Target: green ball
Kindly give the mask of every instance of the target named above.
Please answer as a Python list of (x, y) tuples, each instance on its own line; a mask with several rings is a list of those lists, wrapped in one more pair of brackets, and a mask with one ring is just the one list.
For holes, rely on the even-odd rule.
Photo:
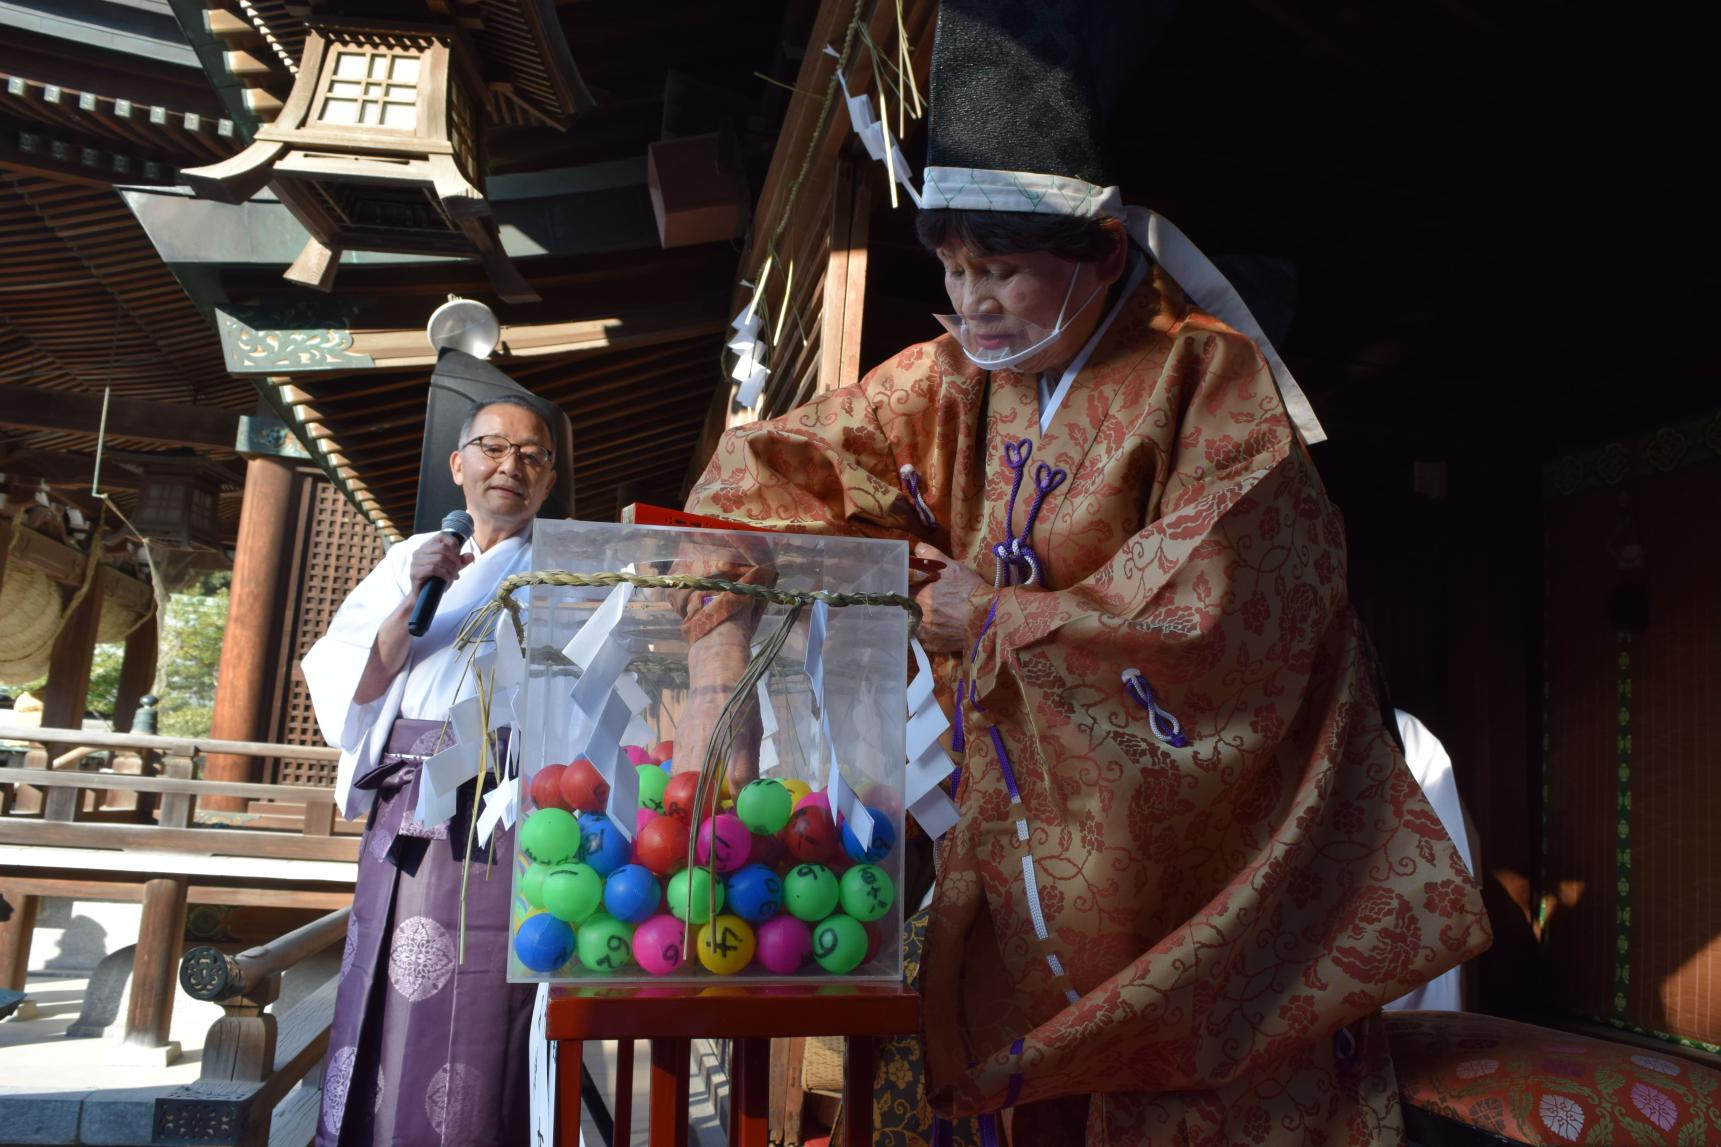
[(541, 910), (545, 907), (543, 897), (544, 879), (550, 869), (546, 865), (530, 864), (520, 876), (518, 886), (520, 892), (532, 908)]
[(862, 924), (846, 915), (833, 915), (819, 923), (813, 930), (813, 954), (818, 963), (828, 972), (839, 974), (850, 972), (863, 961), (868, 947), (868, 938)]
[(603, 891), (603, 879), (591, 866), (577, 862), (554, 867), (545, 876), (543, 882), (543, 897), (546, 911), (557, 918), (576, 925), (590, 917), (600, 905)]
[(788, 824), (794, 805), (794, 796), (786, 786), (774, 779), (760, 779), (745, 785), (736, 801), (735, 813), (752, 833), (770, 835), (780, 831)]
[(856, 920), (868, 922), (881, 918), (894, 903), (894, 885), (889, 875), (876, 865), (864, 864), (855, 866), (844, 873), (840, 883), (840, 900), (843, 911)]
[(576, 818), (568, 811), (552, 808), (534, 810), (519, 829), (518, 844), (523, 853), (533, 862), (552, 866), (579, 859), (582, 842), (582, 835)]
[(669, 777), (660, 766), (652, 764), (635, 765), (638, 778), (638, 807), (659, 814), (664, 812), (663, 798)]
[(790, 870), (783, 880), (783, 906), (794, 916), (809, 923), (822, 920), (836, 909), (840, 894), (839, 882), (828, 867), (817, 864), (802, 864)]
[[(705, 923), (712, 916), (712, 882), (710, 873), (704, 868), (687, 868), (677, 873), (669, 879), (666, 901), (672, 914), (677, 918), (697, 925)], [(715, 887), (715, 910), (720, 913), (725, 906), (726, 894), (723, 884), (719, 881)]]
[(632, 961), (632, 927), (608, 914), (599, 912), (579, 927), (577, 934), (577, 951), (580, 963), (585, 969), (606, 974), (621, 971)]

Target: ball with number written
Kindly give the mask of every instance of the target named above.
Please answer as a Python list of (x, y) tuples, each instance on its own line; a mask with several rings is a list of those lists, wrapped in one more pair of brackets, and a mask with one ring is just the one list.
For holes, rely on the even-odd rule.
[(793, 811), (795, 797), (783, 783), (774, 779), (766, 778), (753, 781), (742, 789), (736, 801), (736, 814), (750, 832), (762, 834), (773, 834), (782, 830)]
[(685, 962), (686, 954), (683, 948), (684, 923), (669, 914), (659, 914), (651, 917), (636, 927), (632, 939), (633, 959), (650, 975), (665, 975), (675, 971)]
[(837, 855), (837, 834), (829, 813), (825, 808), (804, 803), (793, 812), (781, 835), (785, 848), (795, 860), (807, 862), (827, 862)]
[(873, 824), (869, 845), (863, 848), (860, 839), (851, 823), (845, 823), (841, 831), (843, 847), (848, 856), (858, 863), (876, 863), (888, 856), (895, 843), (896, 833), (889, 817), (878, 809), (867, 808), (865, 812)]
[(770, 868), (762, 864), (750, 864), (730, 876), (727, 880), (729, 910), (752, 923), (757, 924), (778, 914), (782, 904), (782, 881)]
[[(699, 783), (699, 773), (690, 771), (676, 774), (668, 778), (664, 794), (664, 814), (679, 820), (685, 827), (693, 823), (693, 811)], [(706, 795), (705, 815), (709, 815), (715, 807), (716, 793), (710, 790)]]
[(584, 757), (578, 757), (570, 764), (560, 778), (561, 794), (569, 809), (580, 812), (602, 812), (606, 805), (610, 787), (590, 760)]
[(606, 879), (603, 897), (604, 908), (615, 918), (631, 924), (641, 923), (656, 911), (661, 900), (661, 891), (657, 880), (645, 867), (635, 864), (628, 864), (615, 869)]
[(747, 828), (739, 818), (731, 814), (721, 813), (702, 822), (698, 834), (695, 860), (699, 865), (712, 864), (719, 873), (733, 872), (746, 865), (751, 855), (752, 838)]
[(818, 864), (801, 864), (789, 870), (783, 879), (783, 904), (789, 913), (800, 919), (810, 922), (821, 920), (837, 909), (840, 893), (839, 882), (829, 868)]
[(667, 774), (658, 766), (649, 762), (635, 766), (638, 779), (638, 805), (640, 809), (660, 813), (664, 812), (664, 797), (669, 778)]
[(603, 813), (586, 813), (579, 818), (583, 844), (583, 860), (603, 877), (630, 860), (631, 845), (612, 821)]
[(894, 902), (894, 884), (891, 878), (883, 869), (871, 864), (861, 864), (845, 872), (840, 881), (840, 904), (845, 913), (862, 922), (877, 920), (886, 914)]
[(549, 973), (560, 969), (575, 952), (575, 933), (570, 925), (545, 912), (529, 916), (522, 922), (514, 937), (514, 950), (521, 963), (534, 972)]
[(602, 973), (613, 973), (623, 970), (632, 960), (632, 926), (605, 913), (598, 913), (590, 918), (578, 928), (576, 942), (579, 961), (587, 969)]
[(534, 862), (546, 865), (554, 865), (577, 859), (582, 841), (578, 823), (570, 812), (556, 808), (540, 808), (529, 815), (519, 829), (518, 844), (522, 852)]
[(603, 887), (602, 877), (589, 865), (577, 862), (556, 866), (546, 873), (543, 882), (543, 897), (546, 909), (552, 916), (572, 924), (580, 924), (594, 913), (601, 902)]
[(636, 835), (634, 852), (639, 863), (660, 877), (668, 877), (685, 864), (688, 833), (686, 823), (669, 816), (657, 816), (640, 828)]
[(851, 917), (841, 914), (830, 916), (813, 927), (812, 945), (814, 958), (826, 971), (836, 974), (843, 974), (851, 971), (862, 963), (868, 948), (868, 936), (862, 925)]
[(738, 916), (725, 914), (719, 916), (699, 928), (696, 943), (696, 952), (700, 963), (708, 970), (719, 975), (733, 975), (747, 967), (755, 955), (756, 941), (752, 926)]
[(696, 924), (704, 923), (716, 912), (721, 912), (725, 906), (726, 894), (721, 880), (714, 883), (706, 869), (690, 868), (676, 873), (669, 881), (667, 891), (667, 906), (673, 915)]

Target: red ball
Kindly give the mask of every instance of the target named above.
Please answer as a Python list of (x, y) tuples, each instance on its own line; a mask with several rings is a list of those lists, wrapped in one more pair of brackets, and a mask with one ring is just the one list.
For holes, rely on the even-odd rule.
[[(691, 825), (699, 780), (699, 773), (687, 770), (672, 776), (666, 786), (663, 799), (665, 815), (678, 821), (686, 828)], [(709, 817), (715, 809), (716, 792), (712, 791), (707, 796), (704, 817)]]
[(540, 769), (531, 782), (530, 793), (533, 803), (539, 808), (555, 808), (567, 811), (569, 807), (560, 790), (561, 777), (568, 770), (565, 764), (556, 763), (546, 765)]
[(863, 925), (868, 941), (867, 951), (862, 963), (869, 964), (877, 957), (883, 946), (885, 935), (885, 931), (882, 925), (882, 921), (872, 921)]
[(660, 764), (667, 760), (673, 759), (675, 748), (674, 740), (666, 740), (657, 744), (650, 752), (654, 763)]
[(815, 804), (796, 808), (782, 834), (783, 842), (789, 852), (797, 861), (805, 863), (828, 863), (838, 851), (836, 830), (829, 812)]
[(761, 864), (774, 868), (785, 859), (786, 851), (781, 841), (775, 835), (761, 834), (753, 834), (750, 854), (748, 860), (748, 864)]
[(560, 778), (560, 790), (567, 809), (582, 812), (601, 812), (605, 809), (610, 789), (608, 782), (604, 781), (595, 766), (586, 757), (578, 757), (570, 764)]
[(634, 844), (634, 853), (639, 863), (660, 877), (667, 877), (684, 866), (687, 850), (688, 826), (672, 816), (657, 816), (637, 832)]

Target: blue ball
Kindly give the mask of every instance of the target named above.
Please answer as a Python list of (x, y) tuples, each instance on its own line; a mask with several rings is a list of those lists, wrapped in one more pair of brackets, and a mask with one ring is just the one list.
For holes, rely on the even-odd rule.
[(604, 905), (608, 912), (617, 919), (630, 924), (637, 924), (648, 918), (658, 907), (661, 897), (660, 885), (650, 871), (639, 865), (627, 864), (615, 869), (607, 879), (604, 891)]
[(877, 864), (891, 852), (896, 840), (896, 832), (886, 814), (877, 809), (867, 808), (867, 812), (872, 820), (873, 828), (870, 848), (863, 850), (850, 824), (845, 821), (842, 830), (843, 847), (848, 856), (857, 863)]
[(583, 842), (584, 861), (602, 876), (607, 876), (617, 868), (627, 863), (631, 854), (631, 845), (611, 820), (602, 813), (586, 813), (578, 819)]
[(779, 913), (782, 901), (782, 883), (778, 876), (764, 864), (751, 864), (740, 869), (728, 877), (727, 892), (729, 910), (751, 923), (760, 923)]
[(673, 775), (673, 770), (674, 762), (672, 757), (663, 761), (660, 766), (666, 774)]
[(514, 937), (514, 950), (523, 965), (534, 972), (549, 973), (556, 971), (569, 961), (575, 949), (575, 931), (569, 924), (545, 912), (527, 918), (520, 926)]

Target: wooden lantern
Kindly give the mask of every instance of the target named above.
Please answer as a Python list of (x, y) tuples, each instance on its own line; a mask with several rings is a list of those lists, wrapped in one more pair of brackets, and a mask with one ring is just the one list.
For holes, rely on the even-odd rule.
[(374, 21), (360, 24), (311, 21), (307, 25), (304, 53), (292, 91), (276, 121), (260, 129), (248, 149), (223, 162), (181, 173), (197, 195), (231, 203), (243, 202), (267, 184), (310, 233), (310, 240), (285, 276), (290, 280), (329, 291), (343, 248), (422, 254), (478, 257), (501, 299), (529, 303), (539, 298), (504, 253), (483, 187), (481, 115), (486, 91), (470, 41), (459, 29)]
[(185, 549), (219, 549), (224, 542), (219, 516), (220, 481), (201, 463), (176, 463), (164, 461), (144, 467), (137, 506), (132, 517), (137, 530), (147, 538), (172, 548)]

